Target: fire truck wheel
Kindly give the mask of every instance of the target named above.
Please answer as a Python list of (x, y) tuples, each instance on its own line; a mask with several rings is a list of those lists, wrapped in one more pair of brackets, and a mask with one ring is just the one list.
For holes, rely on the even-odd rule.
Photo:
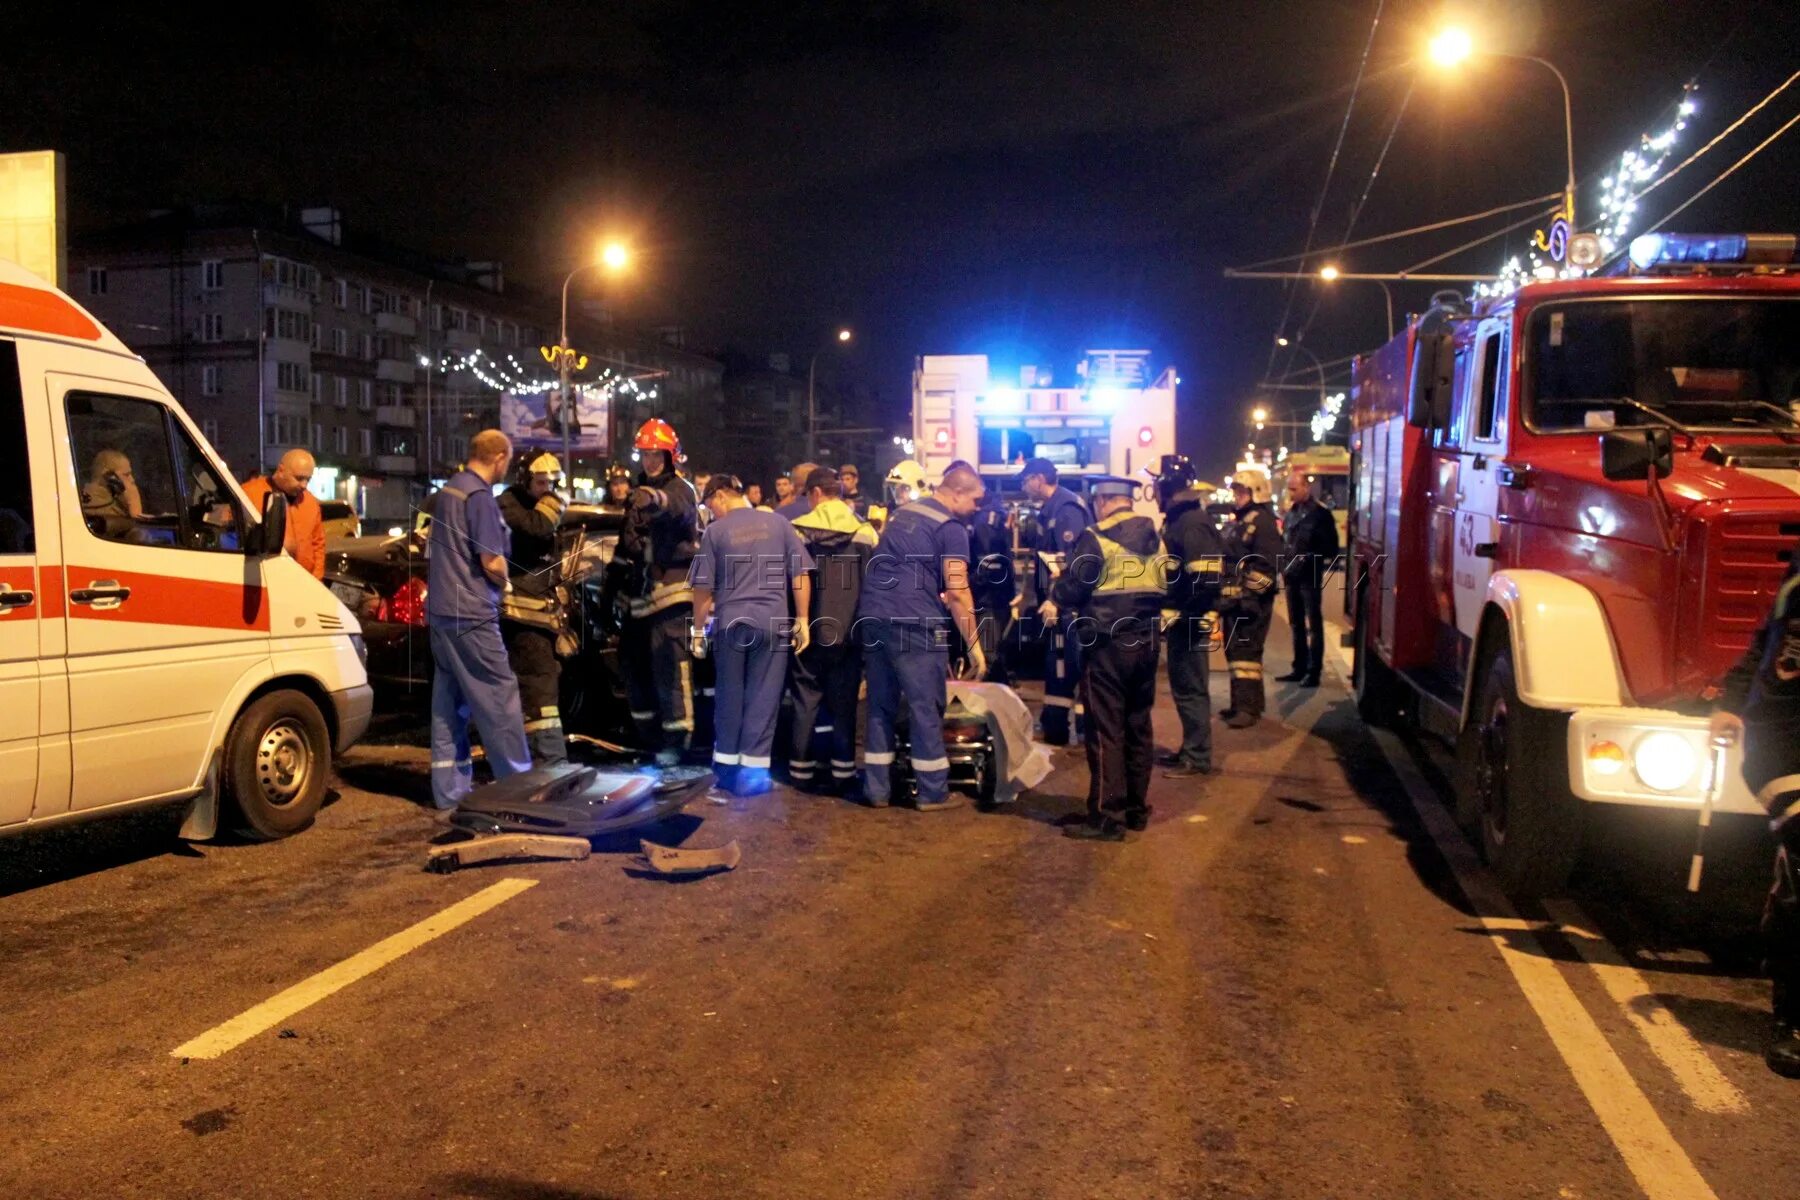
[[(1390, 667), (1380, 660), (1373, 647), (1372, 620), (1361, 619), (1356, 623), (1352, 681), (1358, 712), (1366, 723), (1375, 726), (1390, 726), (1398, 721), (1401, 704), (1401, 687)], [(1359, 605), (1359, 614), (1366, 614), (1366, 609)]]
[(224, 799), (230, 806), (233, 827), (243, 837), (269, 841), (298, 832), (310, 824), (322, 803), (328, 780), (331, 746), (328, 728), (316, 705), (299, 691), (279, 690), (258, 698), (237, 717), (225, 744), (223, 766)]
[(1569, 789), (1564, 773), (1567, 715), (1532, 707), (1519, 700), (1509, 640), (1503, 627), (1489, 640), (1468, 725), (1458, 742), (1457, 816), (1477, 834), (1482, 854), (1508, 893), (1521, 899), (1553, 894), (1564, 886), (1579, 856), (1584, 809)]

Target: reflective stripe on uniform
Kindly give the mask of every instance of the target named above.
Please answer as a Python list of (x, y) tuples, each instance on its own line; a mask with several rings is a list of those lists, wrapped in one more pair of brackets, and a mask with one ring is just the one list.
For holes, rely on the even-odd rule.
[(658, 714), (654, 711), (638, 711), (634, 710), (629, 714), (633, 720), (644, 721), (652, 720), (656, 718)]
[(1800, 792), (1800, 774), (1791, 774), (1772, 779), (1757, 792), (1757, 799), (1767, 811), (1773, 812), (1782, 795), (1789, 792)]
[(771, 765), (771, 757), (766, 755), (760, 756), (742, 755), (741, 760), (741, 765), (748, 768), (768, 769)]
[(891, 765), (895, 759), (895, 752), (890, 751), (886, 752), (864, 752), (864, 765), (869, 766), (880, 766)]
[(1215, 575), (1223, 573), (1223, 560), (1221, 556), (1210, 556), (1188, 561), (1183, 566), (1189, 573), (1205, 575)]
[(857, 765), (853, 762), (841, 762), (833, 760), (831, 766), (833, 777), (841, 779), (853, 778)]
[(679, 720), (675, 721), (666, 721), (662, 723), (663, 730), (683, 731), (687, 731), (691, 732), (693, 728), (693, 722), (690, 720)]
[(452, 760), (434, 760), (430, 763), (431, 769), (472, 767), (472, 759), (465, 758)]
[(740, 757), (737, 753), (727, 753), (715, 750), (713, 754), (712, 760), (716, 765), (731, 766), (739, 765)]
[(1048, 707), (1071, 708), (1075, 705), (1072, 698), (1060, 696), (1044, 695), (1043, 704)]
[(913, 759), (913, 766), (916, 772), (924, 772), (947, 771), (949, 767), (949, 760), (945, 757), (933, 759)]
[(683, 659), (679, 664), (679, 678), (681, 693), (681, 711), (683, 722), (680, 728), (692, 729), (692, 716), (691, 660)]
[(831, 724), (815, 724), (814, 729), (815, 733), (829, 733), (834, 731), (834, 726)]
[(912, 502), (900, 509), (894, 516), (906, 513), (910, 513), (922, 517), (934, 525), (940, 525), (949, 520), (948, 514), (921, 502)]
[(1263, 668), (1262, 663), (1230, 662), (1231, 673), (1234, 678), (1249, 679), (1260, 679), (1263, 675)]
[(709, 687), (700, 689), (700, 695), (703, 697), (714, 697), (716, 694), (716, 689)]
[(561, 730), (562, 724), (559, 717), (548, 717), (542, 719), (526, 722), (523, 727), (527, 733), (552, 728)]

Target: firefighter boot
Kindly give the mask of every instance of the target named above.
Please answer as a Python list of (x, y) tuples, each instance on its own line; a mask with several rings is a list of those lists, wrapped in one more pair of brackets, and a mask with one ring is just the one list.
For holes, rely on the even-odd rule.
[(1260, 720), (1263, 708), (1262, 681), (1258, 679), (1246, 679), (1233, 677), (1231, 681), (1231, 715), (1224, 721), (1228, 728), (1242, 729), (1254, 726)]
[(1765, 1063), (1772, 1072), (1788, 1078), (1800, 1078), (1800, 1026), (1778, 1018), (1773, 1023), (1770, 1039), (1765, 1050)]

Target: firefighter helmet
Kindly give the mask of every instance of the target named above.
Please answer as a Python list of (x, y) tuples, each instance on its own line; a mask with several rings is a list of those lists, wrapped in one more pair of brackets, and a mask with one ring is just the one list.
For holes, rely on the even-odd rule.
[(1159, 473), (1155, 476), (1156, 490), (1160, 510), (1166, 513), (1179, 493), (1194, 486), (1198, 478), (1190, 459), (1183, 455), (1163, 455)]
[(667, 422), (659, 418), (652, 418), (644, 423), (637, 432), (633, 445), (638, 451), (653, 450), (664, 451), (672, 456), (678, 453), (680, 445), (678, 436), (672, 426)]
[(609, 484), (615, 481), (623, 481), (629, 484), (632, 478), (632, 473), (624, 464), (616, 462), (608, 466), (606, 478)]
[(890, 472), (886, 478), (886, 484), (892, 507), (898, 507), (925, 497), (930, 493), (924, 468), (914, 459), (902, 459)]
[(552, 453), (545, 451), (532, 456), (521, 455), (515, 462), (515, 477), (519, 483), (529, 483), (534, 476), (547, 476), (553, 484), (560, 481), (563, 472), (560, 460)]
[(1252, 503), (1259, 504), (1268, 503), (1272, 497), (1272, 487), (1268, 469), (1259, 465), (1242, 466), (1231, 476), (1231, 485), (1234, 490), (1242, 489), (1248, 492)]

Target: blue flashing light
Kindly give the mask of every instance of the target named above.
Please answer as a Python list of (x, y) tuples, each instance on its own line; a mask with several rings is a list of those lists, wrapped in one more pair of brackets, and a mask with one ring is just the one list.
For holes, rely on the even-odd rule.
[(1686, 264), (1757, 264), (1786, 265), (1795, 261), (1796, 238), (1792, 235), (1772, 234), (1674, 234), (1651, 233), (1632, 239), (1628, 249), (1628, 258), (1634, 268), (1641, 271)]

